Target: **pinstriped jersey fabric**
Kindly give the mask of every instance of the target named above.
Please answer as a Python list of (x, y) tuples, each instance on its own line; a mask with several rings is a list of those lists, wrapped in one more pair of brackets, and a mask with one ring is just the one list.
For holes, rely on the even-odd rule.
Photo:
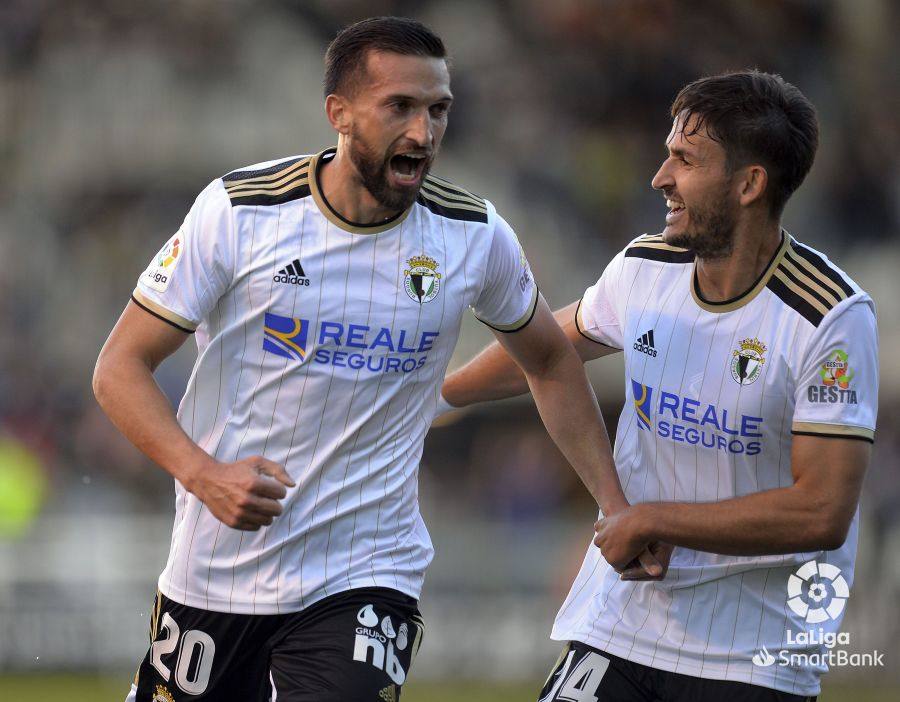
[(316, 155), (260, 164), (213, 181), (198, 199), (181, 228), (141, 276), (133, 298), (144, 309), (187, 331), (195, 329), (199, 355), (177, 415), (182, 428), (204, 449), (223, 463), (258, 454), (283, 465), (297, 484), (284, 501), (284, 514), (256, 533), (232, 530), (215, 519), (202, 503), (176, 483), (176, 516), (169, 559), (158, 583), (163, 594), (179, 603), (216, 611), (263, 614), (297, 611), (325, 596), (356, 587), (387, 586), (417, 597), (433, 550), (417, 504), (417, 472), (423, 442), (466, 307), (472, 307), (481, 320), (497, 328), (515, 330), (530, 321), (538, 295), (516, 237), (491, 204), (443, 180), (430, 176), (416, 204), (390, 221), (369, 228), (351, 224), (331, 210), (318, 188), (317, 170), (334, 150)]
[[(703, 300), (697, 288), (692, 253), (665, 244), (660, 236), (641, 236), (612, 260), (602, 277), (586, 291), (578, 310), (578, 329), (591, 340), (625, 350), (626, 400), (616, 434), (615, 461), (628, 501), (717, 501), (792, 484), (790, 453), (793, 433), (873, 439), (877, 406), (877, 335), (872, 300), (822, 255), (783, 233), (779, 249), (750, 292), (720, 305)], [(858, 522), (855, 517), (846, 543), (835, 551), (756, 557), (725, 556), (676, 547), (666, 579), (657, 583), (622, 582), (593, 545), (589, 548), (582, 567), (556, 620), (552, 636), (560, 640), (577, 640), (641, 664), (694, 676), (741, 681), (803, 695), (817, 694), (824, 665), (755, 665), (751, 658), (764, 648), (771, 652), (821, 653), (820, 645), (796, 643), (798, 632), (837, 632), (841, 613), (814, 624), (788, 607), (788, 580), (798, 567), (812, 559), (838, 567), (847, 583), (852, 583)]]

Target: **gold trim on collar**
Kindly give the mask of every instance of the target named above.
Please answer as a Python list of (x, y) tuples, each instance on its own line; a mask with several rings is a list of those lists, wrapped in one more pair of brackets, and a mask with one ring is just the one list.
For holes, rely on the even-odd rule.
[(690, 288), (692, 297), (696, 304), (702, 309), (710, 312), (721, 313), (733, 311), (749, 303), (764, 289), (785, 256), (790, 246), (790, 235), (782, 229), (782, 243), (767, 267), (757, 281), (749, 290), (735, 298), (719, 303), (709, 302), (702, 299), (696, 287), (697, 275), (696, 269), (697, 263), (696, 259), (692, 268)]
[(382, 223), (369, 225), (350, 222), (337, 213), (326, 200), (320, 188), (319, 177), (319, 169), (322, 157), (335, 153), (337, 147), (330, 147), (312, 157), (310, 165), (310, 173), (309, 184), (313, 200), (324, 217), (330, 222), (342, 230), (356, 234), (376, 234), (392, 229), (404, 221), (412, 210), (412, 206), (394, 217)]

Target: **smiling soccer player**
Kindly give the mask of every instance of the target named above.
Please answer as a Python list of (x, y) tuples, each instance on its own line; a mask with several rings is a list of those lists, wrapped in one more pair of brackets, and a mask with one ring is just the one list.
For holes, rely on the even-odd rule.
[[(652, 181), (669, 208), (662, 234), (639, 237), (615, 257), (583, 297), (555, 314), (584, 361), (624, 350), (626, 399), (616, 437), (615, 461), (630, 507), (600, 516), (595, 540), (557, 617), (552, 637), (569, 643), (541, 694), (542, 702), (561, 700), (647, 701), (800, 700), (820, 692), (822, 638), (838, 631), (855, 561), (858, 500), (875, 428), (878, 384), (877, 333), (872, 299), (822, 254), (794, 238), (781, 227), (781, 210), (812, 167), (819, 131), (813, 106), (800, 91), (777, 76), (753, 71), (703, 78), (683, 88), (674, 101), (665, 159)], [(444, 381), (444, 409), (527, 392), (523, 378), (501, 348), (495, 345)], [(649, 579), (630, 563), (646, 547), (670, 562), (665, 578)], [(770, 652), (786, 649), (793, 655), (777, 659)], [(812, 627), (816, 636), (796, 636)]]

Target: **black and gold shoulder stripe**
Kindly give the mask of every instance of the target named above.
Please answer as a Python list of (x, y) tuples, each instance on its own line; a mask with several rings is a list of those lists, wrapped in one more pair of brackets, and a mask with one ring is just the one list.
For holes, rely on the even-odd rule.
[(254, 171), (235, 171), (223, 177), (224, 184), (233, 206), (242, 205), (275, 205), (309, 196), (311, 192), (309, 182), (311, 157), (299, 157), (273, 165), (267, 168)]
[(774, 272), (767, 285), (779, 298), (797, 311), (812, 324), (817, 327), (832, 308), (855, 293), (854, 289), (846, 279), (820, 256), (813, 251), (792, 239), (785, 255)]
[(487, 206), (485, 200), (467, 191), (462, 189), (443, 179), (433, 175), (428, 175), (423, 182), (420, 192), (417, 198), (417, 202), (436, 214), (451, 219), (486, 223), (488, 221)]
[(661, 234), (654, 235), (643, 235), (631, 243), (626, 249), (624, 255), (626, 257), (633, 257), (668, 263), (684, 264), (693, 262), (695, 257), (694, 253), (686, 249), (673, 246), (664, 242)]

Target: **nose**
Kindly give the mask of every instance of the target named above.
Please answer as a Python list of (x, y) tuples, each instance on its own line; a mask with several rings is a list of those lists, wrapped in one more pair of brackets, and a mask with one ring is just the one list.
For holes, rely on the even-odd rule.
[(433, 133), (430, 115), (427, 110), (420, 110), (413, 115), (408, 125), (406, 133), (407, 138), (421, 148), (427, 148), (431, 146), (433, 139)]
[(674, 179), (668, 166), (671, 159), (666, 159), (661, 165), (651, 181), (651, 186), (657, 190), (664, 190), (674, 186)]

